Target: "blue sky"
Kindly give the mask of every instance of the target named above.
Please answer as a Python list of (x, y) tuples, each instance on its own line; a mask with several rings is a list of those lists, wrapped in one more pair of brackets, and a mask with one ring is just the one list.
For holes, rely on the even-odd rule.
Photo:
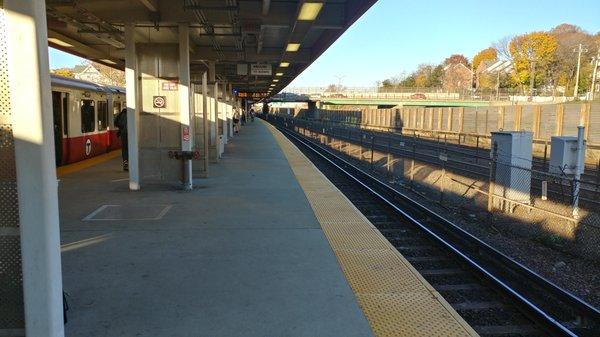
[[(546, 0), (512, 0), (496, 1), (466, 0), (458, 1), (436, 0), (425, 0), (417, 2), (402, 0), (380, 0), (316, 61), (292, 82), (290, 86), (323, 86), (338, 82), (337, 76), (344, 76), (341, 83), (347, 86), (371, 86), (377, 81), (414, 70), (420, 63), (438, 63), (453, 53), (462, 53), (470, 58), (476, 53), (504, 36), (549, 29), (562, 23), (575, 24), (592, 33), (600, 32), (600, 0), (574, 0), (568, 1)], [(81, 59), (55, 50), (50, 50), (50, 68), (69, 66), (81, 63)]]

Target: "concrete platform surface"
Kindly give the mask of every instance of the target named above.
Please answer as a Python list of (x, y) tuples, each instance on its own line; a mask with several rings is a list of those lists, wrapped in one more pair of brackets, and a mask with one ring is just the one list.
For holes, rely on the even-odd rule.
[(81, 171), (62, 176), (59, 185), (64, 286), (70, 306), (66, 336), (371, 336), (372, 332), (342, 272), (317, 220), (284, 155), (271, 134), (261, 122), (250, 123), (230, 142), (221, 163), (212, 165), (209, 179), (195, 180), (196, 188), (191, 192), (183, 192), (171, 187), (152, 185), (142, 186), (141, 192), (128, 192), (127, 175), (120, 171), (120, 161), (114, 159)]

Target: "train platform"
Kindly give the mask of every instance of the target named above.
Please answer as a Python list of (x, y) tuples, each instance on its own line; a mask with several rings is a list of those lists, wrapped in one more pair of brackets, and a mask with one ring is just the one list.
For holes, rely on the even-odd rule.
[(259, 120), (244, 127), (238, 136), (232, 139), (222, 160), (211, 167), (209, 178), (194, 180), (195, 190), (186, 192), (163, 185), (143, 185), (141, 191), (129, 192), (127, 175), (121, 171), (119, 157), (107, 156), (93, 165), (69, 170), (59, 175), (59, 188), (63, 278), (69, 306), (66, 336), (472, 336), (477, 335), (448, 304), (329, 181), (276, 129)]

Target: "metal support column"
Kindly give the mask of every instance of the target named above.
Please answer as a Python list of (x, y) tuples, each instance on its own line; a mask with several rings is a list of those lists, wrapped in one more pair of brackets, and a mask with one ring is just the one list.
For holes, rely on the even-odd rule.
[[(19, 202), (5, 203), (2, 207), (18, 207), (18, 228), (15, 232), (20, 234), (22, 276), (25, 329), (27, 337), (60, 337), (64, 336), (58, 199), (53, 129), (51, 91), (48, 60), (46, 10), (44, 1), (7, 0), (1, 3), (3, 46), (6, 50), (3, 56), (4, 70), (9, 84), (4, 86), (2, 109), (8, 109), (10, 127), (1, 129), (2, 133), (12, 131), (11, 140), (14, 139), (14, 162), (16, 169), (16, 190)], [(1, 262), (3, 274), (7, 265)], [(0, 244), (5, 245), (8, 241), (3, 240)], [(9, 304), (0, 302), (0, 307)], [(0, 335), (7, 332), (0, 330)]]

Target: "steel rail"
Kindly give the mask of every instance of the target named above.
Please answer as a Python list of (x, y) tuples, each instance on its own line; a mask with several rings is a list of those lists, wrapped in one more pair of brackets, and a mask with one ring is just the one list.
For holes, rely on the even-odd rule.
[[(545, 290), (551, 292), (553, 297), (569, 306), (580, 318), (589, 318), (595, 321), (600, 321), (600, 311), (567, 291), (561, 288), (525, 266), (492, 247), (417, 201), (399, 191), (326, 149), (308, 143), (288, 130), (278, 127), (279, 130), (325, 160), (372, 193), (403, 216), (453, 253), (477, 271), (497, 287), (505, 292), (515, 299), (541, 322), (552, 332), (560, 335), (573, 336), (577, 335), (521, 293), (513, 288), (465, 253), (404, 210), (400, 208), (393, 202), (370, 186), (360, 178), (356, 176), (357, 173), (394, 196), (410, 204), (439, 222), (446, 231), (465, 240), (466, 244), (477, 247), (477, 251), (484, 252), (497, 259), (504, 264)], [(355, 175), (327, 156), (333, 157), (337, 161), (354, 170)]]

